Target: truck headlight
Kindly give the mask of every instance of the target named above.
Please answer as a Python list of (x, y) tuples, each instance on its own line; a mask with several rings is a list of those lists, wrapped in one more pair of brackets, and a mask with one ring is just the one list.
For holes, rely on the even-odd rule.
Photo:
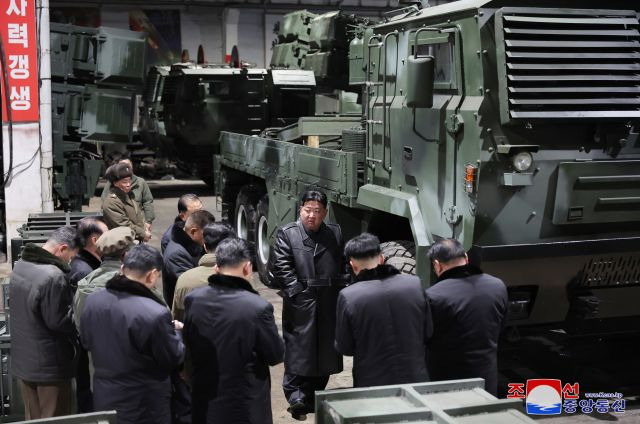
[(530, 152), (526, 151), (522, 151), (513, 156), (512, 163), (514, 167), (517, 172), (524, 172), (530, 169), (533, 163), (533, 158)]

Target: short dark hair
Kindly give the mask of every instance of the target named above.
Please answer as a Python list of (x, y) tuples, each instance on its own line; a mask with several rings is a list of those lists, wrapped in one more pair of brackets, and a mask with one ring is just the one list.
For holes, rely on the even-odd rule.
[(458, 240), (450, 238), (444, 238), (436, 241), (429, 250), (428, 255), (430, 261), (438, 260), (441, 263), (447, 263), (455, 259), (464, 258), (466, 253), (462, 245)]
[(379, 238), (373, 234), (365, 232), (353, 238), (346, 243), (344, 250), (345, 255), (347, 258), (360, 259), (368, 259), (376, 257), (381, 253), (380, 242)]
[(70, 249), (77, 249), (79, 245), (78, 233), (75, 227), (68, 225), (66, 225), (55, 229), (49, 237), (47, 241), (52, 243), (58, 245), (66, 244)]
[(225, 239), (220, 242), (215, 250), (216, 259), (216, 263), (218, 267), (236, 266), (246, 261), (251, 261), (252, 257), (250, 246), (246, 240), (235, 237), (231, 237)]
[(308, 187), (302, 195), (301, 200), (301, 205), (304, 206), (306, 202), (311, 201), (317, 201), (322, 204), (326, 209), (328, 201), (326, 194), (317, 187)]
[(204, 243), (206, 248), (208, 252), (213, 252), (221, 241), (227, 238), (232, 237), (236, 237), (236, 233), (233, 227), (229, 224), (225, 222), (216, 222), (206, 226), (203, 231), (204, 237)]
[(129, 249), (125, 255), (123, 261), (123, 270), (131, 271), (137, 274), (145, 274), (153, 269), (162, 270), (163, 262), (162, 256), (158, 250), (146, 244), (140, 244)]
[(95, 234), (99, 236), (103, 234), (103, 231), (97, 223), (104, 223), (104, 221), (101, 217), (93, 216), (87, 216), (78, 221), (76, 225), (77, 233), (78, 233), (79, 247), (85, 248), (90, 237)]
[(200, 201), (199, 197), (195, 194), (191, 193), (188, 193), (181, 196), (178, 201), (178, 212), (180, 213), (187, 212), (188, 208), (188, 203), (192, 203), (198, 201)]
[[(215, 222), (215, 217), (209, 211), (205, 210), (197, 210), (190, 215), (187, 219), (187, 222), (189, 222), (200, 229), (204, 229), (206, 226)], [(185, 222), (185, 229), (187, 226)]]

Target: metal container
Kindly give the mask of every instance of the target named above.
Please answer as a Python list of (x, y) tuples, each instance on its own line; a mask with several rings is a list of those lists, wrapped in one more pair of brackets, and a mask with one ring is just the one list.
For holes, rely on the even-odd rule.
[(117, 424), (117, 420), (116, 411), (106, 411), (102, 412), (64, 416), (52, 418), (41, 419), (26, 421), (21, 421), (18, 423), (45, 423), (68, 424)]
[(12, 266), (20, 257), (23, 246), (27, 243), (44, 244), (54, 230), (62, 226), (67, 225), (75, 226), (80, 219), (89, 216), (101, 216), (102, 212), (54, 212), (52, 213), (43, 213), (29, 214), (27, 222), (17, 229), (21, 237), (11, 238), (11, 252)]
[(441, 382), (424, 383), (316, 392), (316, 424), (377, 423), (486, 423), (499, 424), (506, 423), (533, 423), (534, 421), (522, 413), (522, 401), (518, 399), (498, 399), (484, 390), (484, 379), (453, 380)]

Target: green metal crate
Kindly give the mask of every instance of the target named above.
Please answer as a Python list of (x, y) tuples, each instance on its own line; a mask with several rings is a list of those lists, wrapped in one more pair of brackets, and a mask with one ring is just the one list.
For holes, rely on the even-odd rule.
[(29, 214), (27, 222), (17, 229), (21, 237), (11, 238), (12, 267), (20, 257), (23, 248), (26, 243), (34, 243), (40, 245), (45, 243), (53, 231), (58, 228), (65, 225), (70, 225), (74, 226), (83, 218), (89, 216), (102, 216), (102, 212), (55, 212), (51, 213), (39, 213)]
[(21, 421), (18, 423), (40, 423), (73, 424), (117, 424), (116, 411), (106, 411), (100, 412), (74, 415), (26, 421)]
[(522, 413), (522, 401), (518, 399), (498, 399), (484, 390), (484, 379), (455, 380), (440, 382), (424, 383), (316, 392), (316, 424), (395, 423), (448, 423), (453, 424), (490, 423), (494, 424), (511, 423), (533, 423), (534, 421)]

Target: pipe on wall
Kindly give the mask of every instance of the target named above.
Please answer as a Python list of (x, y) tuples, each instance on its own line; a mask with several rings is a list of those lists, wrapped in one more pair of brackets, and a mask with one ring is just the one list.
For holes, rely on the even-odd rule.
[(42, 212), (53, 212), (54, 208), (52, 191), (53, 179), (53, 163), (52, 140), (51, 77), (50, 42), (49, 0), (37, 0), (36, 7), (36, 13), (39, 36), (39, 53), (40, 57), (39, 78), (40, 85), (39, 100), (41, 148), (41, 166), (40, 170), (41, 184)]

